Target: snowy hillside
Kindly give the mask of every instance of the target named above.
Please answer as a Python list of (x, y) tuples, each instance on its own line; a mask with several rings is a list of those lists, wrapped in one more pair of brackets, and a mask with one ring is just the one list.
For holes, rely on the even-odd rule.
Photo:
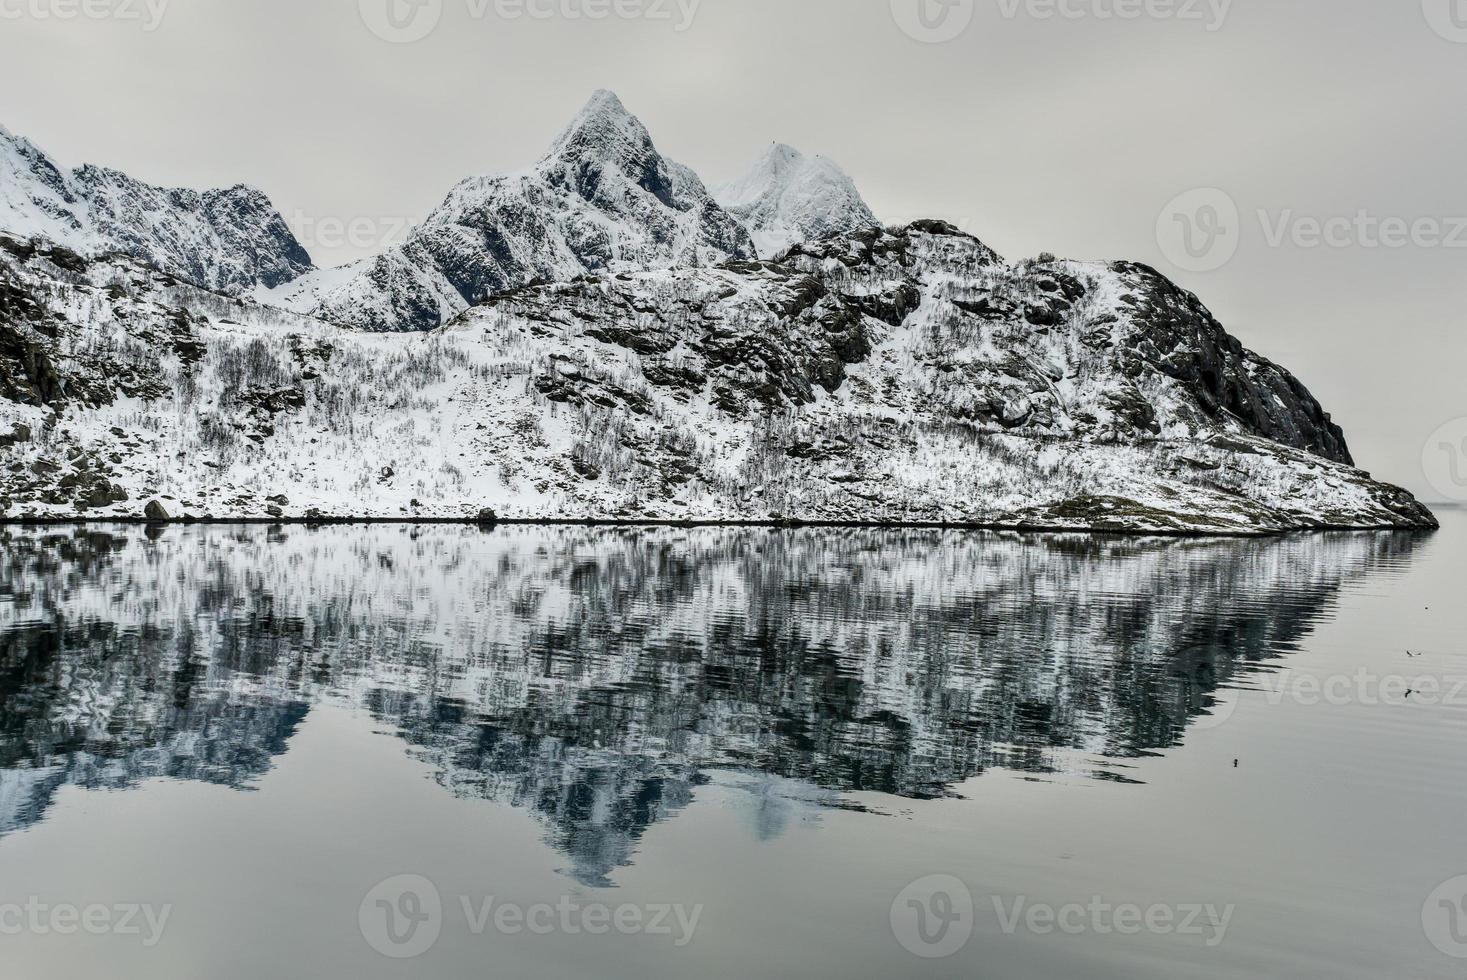
[(746, 229), (714, 202), (696, 173), (658, 153), (647, 130), (611, 92), (596, 92), (539, 162), (519, 174), (468, 178), (399, 246), (347, 268), (321, 271), (259, 298), (265, 302), (348, 326), (377, 331), (426, 330), (502, 290), (542, 280), (560, 280), (599, 270), (707, 265), (730, 258), (753, 257), (754, 248)]
[(790, 146), (775, 143), (744, 177), (714, 189), (714, 196), (725, 209), (745, 223), (751, 232), (760, 258), (774, 258), (794, 244), (807, 241), (819, 241), (829, 237), (880, 226), (849, 176), (834, 162), (824, 158), (808, 158)]
[(88, 165), (67, 172), (31, 142), (0, 127), (0, 231), (19, 237), (43, 237), (89, 256), (117, 250), (144, 260), (165, 271), (208, 288), (234, 293), (281, 285), (311, 269), (311, 259), (263, 193), (242, 185), (220, 190), (198, 191), (154, 187), (114, 170)]
[(937, 221), (794, 247), (782, 264), (739, 260), (712, 267), (609, 273), (506, 292), (426, 335), (363, 334), (203, 291), (122, 258), (90, 262), (62, 250), (11, 241), (0, 247), (0, 391), (16, 429), (0, 433), (0, 505), (10, 517), (140, 516), (152, 500), (174, 517), (299, 517), (472, 518), (486, 508), (515, 519), (902, 522), (1252, 534), (1324, 526), (1432, 526), (1434, 518), (1409, 495), (1352, 467), (1343, 434), (1297, 380), (1232, 339), (1196, 299), (1143, 265), (1058, 262), (1008, 264), (979, 241)]

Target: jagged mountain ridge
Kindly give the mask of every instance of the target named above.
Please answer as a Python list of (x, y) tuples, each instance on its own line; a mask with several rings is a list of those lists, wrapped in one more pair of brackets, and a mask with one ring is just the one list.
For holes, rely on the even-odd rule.
[(21, 237), (40, 237), (88, 256), (120, 250), (201, 286), (233, 294), (253, 291), (263, 302), (346, 326), (377, 331), (428, 330), (501, 290), (608, 269), (707, 265), (731, 258), (767, 257), (797, 242), (873, 226), (876, 221), (848, 177), (830, 161), (805, 158), (789, 147), (777, 147), (744, 179), (724, 188), (738, 214), (724, 210), (693, 171), (659, 154), (645, 126), (609, 90), (595, 93), (537, 164), (517, 174), (467, 178), (400, 244), (346, 267), (318, 270), (265, 195), (245, 186), (200, 192), (153, 187), (112, 169), (84, 166), (67, 173), (34, 145), (0, 128), (0, 230)]
[(834, 162), (824, 157), (808, 158), (789, 145), (775, 144), (742, 177), (713, 189), (714, 196), (726, 210), (744, 222), (754, 239), (760, 258), (773, 259), (796, 243), (821, 240), (875, 227), (880, 224), (848, 175)]
[(282, 285), (313, 268), (310, 256), (263, 193), (245, 185), (202, 191), (164, 188), (146, 184), (116, 170), (89, 165), (66, 171), (33, 143), (0, 127), (0, 230), (22, 237), (41, 237), (91, 257), (116, 250), (146, 261), (162, 270), (208, 288), (233, 293)]
[(1195, 298), (1144, 266), (1053, 261), (1009, 264), (975, 238), (936, 221), (793, 247), (782, 263), (735, 261), (716, 267), (610, 273), (509, 291), (424, 336), (368, 335), (195, 289), (133, 262), (94, 261), (0, 238), (0, 311), (12, 325), (0, 332), (0, 396), (16, 402), (17, 431), (0, 439), (0, 510), (15, 516), (135, 516), (155, 497), (175, 517), (474, 517), (486, 508), (516, 519), (895, 522), (1204, 533), (1264, 533), (1320, 527), (1435, 526), (1434, 518), (1408, 494), (1353, 468), (1342, 433), (1296, 378), (1241, 347)]
[(518, 174), (470, 178), (460, 183), (425, 221), (410, 232), (406, 241), (381, 255), (340, 270), (324, 270), (261, 299), (339, 324), (376, 331), (427, 330), (502, 290), (540, 280), (559, 280), (606, 269), (695, 266), (756, 254), (747, 230), (716, 203), (694, 171), (659, 154), (645, 126), (609, 91), (596, 92), (535, 166)]

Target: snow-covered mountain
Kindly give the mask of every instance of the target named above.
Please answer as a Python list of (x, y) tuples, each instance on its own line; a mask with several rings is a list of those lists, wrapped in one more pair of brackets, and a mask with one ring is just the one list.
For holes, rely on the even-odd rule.
[(761, 258), (773, 258), (796, 243), (819, 240), (878, 226), (879, 222), (858, 192), (853, 181), (836, 163), (824, 157), (808, 158), (789, 145), (775, 144), (760, 158), (745, 176), (714, 189), (715, 199), (749, 228)]
[(0, 436), (0, 513), (12, 517), (139, 516), (152, 500), (174, 517), (405, 517), (471, 519), (487, 508), (509, 519), (892, 522), (1175, 532), (1260, 533), (1323, 527), (1431, 527), (1435, 518), (1408, 494), (1353, 468), (1343, 434), (1299, 381), (1229, 336), (1197, 298), (1143, 265), (1046, 261), (1009, 264), (975, 238), (937, 221), (796, 246), (779, 262), (737, 260), (710, 267), (609, 273), (509, 290), (428, 333), (406, 336), (350, 330), (188, 286), (124, 257), (89, 262), (67, 251), (0, 238), (0, 393), (17, 428)]
[(88, 256), (116, 250), (140, 258), (162, 270), (208, 288), (233, 293), (284, 284), (312, 268), (311, 259), (267, 197), (259, 191), (243, 185), (201, 192), (152, 186), (111, 169), (89, 165), (66, 171), (33, 143), (0, 127), (0, 230), (20, 237), (41, 237)]
[(343, 325), (377, 331), (428, 330), (500, 291), (542, 280), (563, 280), (594, 271), (708, 265), (731, 258), (754, 258), (755, 249), (746, 229), (716, 203), (695, 172), (659, 154), (645, 126), (610, 91), (597, 92), (534, 166), (516, 174), (468, 178), (402, 243), (381, 255), (341, 269), (324, 270), (260, 298), (267, 302)]
[(311, 273), (279, 289), (233, 294), (299, 272), (283, 222), (254, 191), (166, 192), (93, 167), (65, 174), (32, 145), (5, 134), (0, 215), (25, 234), (0, 237), (0, 392), (12, 430), (0, 426), (0, 517), (139, 516), (150, 501), (176, 517), (400, 517), (629, 520), (890, 522), (1178, 532), (1264, 533), (1316, 527), (1433, 527), (1435, 518), (1407, 493), (1354, 468), (1343, 434), (1299, 380), (1233, 339), (1196, 297), (1144, 265), (1053, 260), (1007, 262), (976, 238), (938, 220), (883, 230), (835, 165), (778, 147), (723, 195), (780, 255), (760, 261), (749, 232), (688, 169), (665, 158), (613, 93), (599, 91), (530, 170), (463, 181), (403, 245), (357, 266)]

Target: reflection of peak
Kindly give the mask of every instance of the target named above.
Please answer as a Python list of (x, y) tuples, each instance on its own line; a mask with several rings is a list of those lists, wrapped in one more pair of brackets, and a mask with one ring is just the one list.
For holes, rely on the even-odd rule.
[(936, 799), (990, 767), (1094, 775), (1094, 756), (1128, 759), (1176, 747), (1222, 686), (1293, 650), (1348, 579), (1404, 565), (1419, 537), (1388, 533), (1190, 542), (1057, 536), (1030, 540), (938, 531), (617, 530), (382, 526), (272, 529), (168, 528), (150, 542), (145, 529), (45, 531), (0, 527), (0, 582), (27, 602), (0, 605), (0, 833), (40, 821), (59, 785), (123, 789), (155, 776), (241, 786), (267, 770), (312, 702), (341, 699), (391, 726), (452, 794), (529, 810), (579, 882), (600, 888), (633, 859), (648, 828), (678, 814), (714, 771), (756, 836), (770, 838), (851, 790)]

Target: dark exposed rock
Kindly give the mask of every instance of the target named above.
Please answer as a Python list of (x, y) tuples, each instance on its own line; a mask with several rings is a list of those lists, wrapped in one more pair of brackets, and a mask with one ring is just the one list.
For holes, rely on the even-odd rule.
[(36, 339), (29, 337), (18, 328), (0, 319), (0, 397), (11, 401), (40, 406), (48, 406), (62, 401), (65, 394), (62, 379), (46, 346)]
[(671, 338), (647, 333), (630, 326), (607, 325), (588, 328), (587, 335), (608, 344), (627, 348), (645, 356), (665, 354), (676, 344)]
[(1354, 463), (1343, 433), (1297, 378), (1266, 359), (1246, 349), (1221, 326), (1195, 295), (1178, 287), (1155, 270), (1137, 263), (1115, 263), (1111, 268), (1125, 276), (1134, 287), (1132, 305), (1138, 329), (1128, 343), (1145, 363), (1193, 388), (1203, 408), (1214, 418), (1235, 417), (1257, 435), (1346, 464)]
[(152, 500), (145, 506), (144, 515), (147, 520), (151, 522), (166, 522), (170, 520), (170, 515), (161, 503), (156, 500)]
[(283, 413), (293, 409), (305, 408), (306, 396), (304, 391), (296, 386), (276, 389), (251, 388), (240, 395), (240, 401), (271, 415)]
[(8, 448), (15, 445), (27, 443), (31, 440), (32, 434), (30, 427), (22, 423), (15, 422), (11, 433), (7, 435), (0, 435), (0, 448)]
[(595, 481), (600, 479), (603, 472), (601, 468), (578, 456), (572, 458), (571, 463), (572, 468), (578, 475), (587, 480)]

